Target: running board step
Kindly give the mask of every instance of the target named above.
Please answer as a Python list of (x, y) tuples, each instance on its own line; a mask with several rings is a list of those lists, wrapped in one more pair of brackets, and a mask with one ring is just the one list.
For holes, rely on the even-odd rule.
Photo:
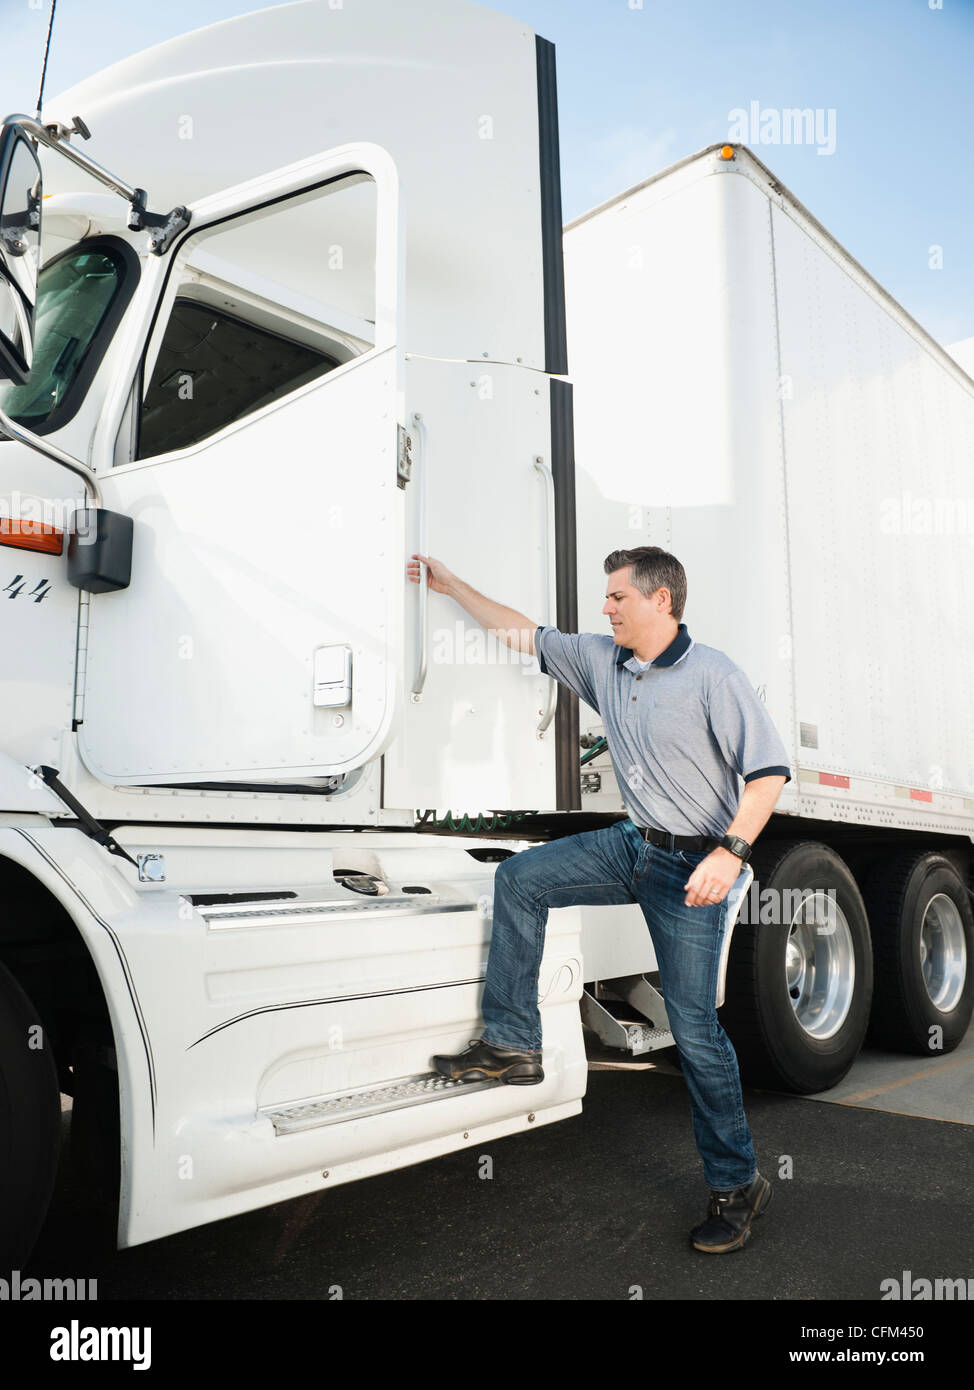
[(467, 1082), (452, 1081), (433, 1071), (376, 1088), (359, 1090), (337, 1096), (260, 1110), (257, 1114), (271, 1121), (277, 1136), (288, 1134), (448, 1098), (462, 1093), (468, 1094), (505, 1084), (498, 1080)]
[[(636, 1022), (617, 1019), (586, 988), (581, 995), (580, 1010), (582, 1023), (594, 1032), (604, 1044), (635, 1056), (674, 1045), (673, 1036), (668, 1027), (656, 1026), (651, 1018)], [(630, 993), (638, 997), (637, 984), (643, 985), (646, 992), (661, 996), (641, 977), (632, 977), (628, 980), (615, 980), (610, 983), (621, 998), (635, 1004), (636, 999), (629, 999)], [(661, 1022), (668, 1021), (663, 1011), (658, 1016)], [(631, 984), (633, 989), (622, 988)]]
[(255, 901), (253, 907), (240, 901), (196, 907), (210, 930), (282, 925), (299, 925), (363, 919), (367, 917), (419, 916), (428, 914), (478, 911), (478, 903), (464, 900), (441, 900), (437, 894), (428, 896), (392, 894), (364, 900), (357, 894), (354, 899), (299, 900), (293, 903), (269, 905)]

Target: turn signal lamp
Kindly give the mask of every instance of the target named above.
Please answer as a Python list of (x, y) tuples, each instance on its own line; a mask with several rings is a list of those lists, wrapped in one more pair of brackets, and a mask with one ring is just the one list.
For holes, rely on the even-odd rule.
[(63, 549), (63, 531), (47, 524), (31, 520), (0, 517), (0, 544), (48, 553), (60, 555)]

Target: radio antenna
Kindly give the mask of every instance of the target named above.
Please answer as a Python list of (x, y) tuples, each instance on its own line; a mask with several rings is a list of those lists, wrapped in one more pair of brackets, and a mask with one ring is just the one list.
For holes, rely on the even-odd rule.
[(51, 6), (39, 89), (37, 103), (36, 120), (41, 121), (42, 103), (48, 59), (50, 49), (54, 17), (57, 0), (51, 0)]

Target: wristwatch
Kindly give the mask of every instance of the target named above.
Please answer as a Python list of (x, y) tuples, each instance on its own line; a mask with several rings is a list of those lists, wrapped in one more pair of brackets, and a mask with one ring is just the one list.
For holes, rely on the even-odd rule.
[(737, 836), (726, 835), (720, 840), (719, 845), (741, 859), (742, 865), (747, 861), (751, 854), (752, 846), (745, 840)]

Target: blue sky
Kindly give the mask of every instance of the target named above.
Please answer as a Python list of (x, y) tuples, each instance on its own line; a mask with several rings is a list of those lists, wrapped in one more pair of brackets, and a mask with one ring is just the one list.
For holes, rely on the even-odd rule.
[[(942, 343), (974, 337), (974, 0), (734, 0), (503, 0), (497, 5), (557, 44), (565, 216), (570, 218), (698, 148), (729, 137), (731, 110), (808, 108), (821, 113), (819, 144), (747, 143), (856, 258)], [(131, 53), (196, 27), (260, 7), (242, 0), (59, 0), (46, 90), (52, 94)], [(50, 0), (0, 0), (0, 103), (6, 112), (34, 109)], [(942, 269), (930, 268), (930, 247), (942, 247)]]

